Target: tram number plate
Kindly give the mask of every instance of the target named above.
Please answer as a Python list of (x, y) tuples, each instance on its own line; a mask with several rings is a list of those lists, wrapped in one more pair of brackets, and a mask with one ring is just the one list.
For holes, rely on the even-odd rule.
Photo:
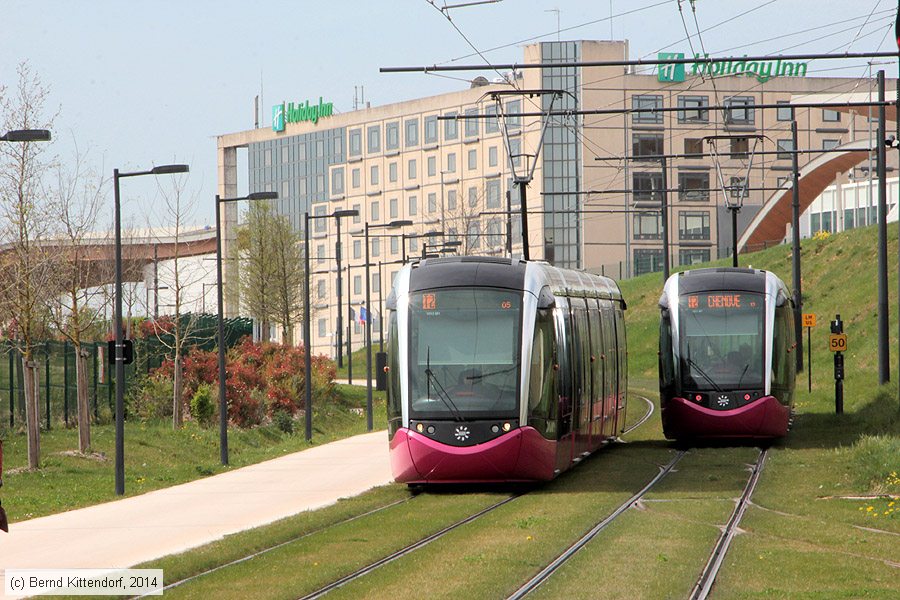
[(830, 351), (835, 352), (843, 352), (847, 350), (848, 346), (847, 338), (847, 334), (831, 334), (829, 337), (829, 347)]
[(803, 327), (816, 327), (816, 315), (812, 313), (803, 313), (802, 316)]

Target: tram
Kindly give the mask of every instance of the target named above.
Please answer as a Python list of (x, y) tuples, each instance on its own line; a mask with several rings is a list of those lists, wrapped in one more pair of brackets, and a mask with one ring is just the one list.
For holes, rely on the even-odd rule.
[(687, 271), (673, 275), (666, 281), (660, 301), (659, 379), (662, 423), (665, 436), (670, 439), (687, 440), (698, 438), (776, 438), (786, 435), (790, 424), (796, 373), (796, 349), (792, 299), (784, 283), (771, 272), (746, 268), (711, 268)]
[(626, 349), (624, 323), (625, 302), (614, 280), (581, 272), (557, 268), (544, 263), (505, 258), (468, 256), (426, 259), (403, 266), (388, 299), (387, 406), (391, 464), (395, 480), (411, 484), (550, 480), (617, 436), (623, 427), (626, 405)]

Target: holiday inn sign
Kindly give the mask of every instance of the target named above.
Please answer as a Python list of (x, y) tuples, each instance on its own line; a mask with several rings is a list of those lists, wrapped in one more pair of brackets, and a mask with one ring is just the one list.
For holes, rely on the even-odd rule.
[[(686, 79), (686, 67), (690, 66), (690, 75), (695, 76), (738, 76), (742, 75), (756, 78), (761, 84), (774, 77), (787, 76), (802, 77), (806, 76), (808, 63), (785, 61), (780, 59), (760, 61), (735, 59), (721, 60), (709, 60), (709, 55), (695, 54), (695, 62), (691, 63), (665, 64), (658, 65), (658, 82), (680, 82)], [(684, 53), (658, 53), (658, 60), (684, 59)]]
[(285, 130), (286, 123), (293, 123), (306, 121), (310, 121), (316, 124), (320, 118), (332, 116), (333, 110), (333, 104), (330, 102), (324, 102), (320, 96), (318, 103), (310, 105), (309, 99), (302, 103), (284, 103), (273, 106), (272, 113), (272, 129), (276, 132), (281, 132)]

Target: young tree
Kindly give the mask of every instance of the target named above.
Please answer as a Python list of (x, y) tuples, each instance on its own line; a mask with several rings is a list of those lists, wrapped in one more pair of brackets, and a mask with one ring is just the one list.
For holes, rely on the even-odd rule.
[[(45, 156), (46, 144), (27, 143), (0, 143), (0, 239), (5, 247), (0, 260), (0, 311), (9, 326), (10, 336), (22, 360), (23, 367), (29, 468), (38, 469), (40, 458), (39, 425), (38, 370), (34, 362), (35, 347), (46, 332), (46, 296), (52, 294), (50, 254), (42, 242), (53, 236), (50, 227), (53, 222), (41, 190), (41, 175), (45, 173), (50, 162)], [(49, 91), (26, 63), (18, 66), (18, 78), (16, 88), (10, 92), (0, 89), (0, 127), (5, 130), (28, 129), (51, 129), (53, 118), (44, 114)]]
[(91, 447), (88, 366), (89, 352), (82, 346), (89, 332), (96, 329), (102, 316), (96, 309), (103, 304), (103, 288), (97, 284), (110, 280), (110, 264), (99, 255), (91, 245), (104, 241), (90, 235), (97, 225), (97, 218), (105, 190), (103, 178), (85, 167), (81, 156), (76, 152), (72, 168), (57, 167), (49, 196), (51, 213), (61, 228), (57, 243), (63, 247), (54, 256), (54, 288), (59, 292), (58, 296), (48, 298), (47, 306), (52, 323), (60, 334), (71, 343), (75, 351), (77, 414), (79, 433), (79, 452), (88, 453)]
[(302, 294), (304, 282), (304, 263), (300, 235), (293, 230), (287, 218), (275, 215), (270, 233), (273, 249), (274, 293), (274, 321), (281, 326), (283, 344), (293, 345), (293, 331), (295, 323), (302, 319), (303, 309)]

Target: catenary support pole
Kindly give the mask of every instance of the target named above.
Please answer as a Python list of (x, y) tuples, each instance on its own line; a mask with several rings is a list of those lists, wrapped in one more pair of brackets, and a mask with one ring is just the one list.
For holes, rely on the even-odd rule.
[[(878, 107), (878, 125), (876, 137), (878, 192), (878, 245), (877, 254), (878, 276), (878, 322), (878, 359), (879, 385), (890, 381), (889, 340), (888, 293), (887, 262), (887, 227), (886, 152), (884, 141), (886, 137), (886, 120), (885, 109), (883, 105)], [(877, 77), (878, 100), (883, 102), (885, 97), (885, 74), (883, 70), (878, 70)]]
[[(802, 336), (802, 288), (799, 221), (800, 215), (800, 203), (799, 199), (800, 193), (798, 154), (794, 153), (792, 157), (792, 169), (793, 173), (792, 188), (792, 268), (794, 295), (794, 317), (795, 339), (798, 346), (795, 352), (797, 371), (802, 371), (804, 362), (802, 348), (803, 341)], [(791, 122), (791, 128), (793, 148), (798, 148), (798, 133), (796, 117)]]

